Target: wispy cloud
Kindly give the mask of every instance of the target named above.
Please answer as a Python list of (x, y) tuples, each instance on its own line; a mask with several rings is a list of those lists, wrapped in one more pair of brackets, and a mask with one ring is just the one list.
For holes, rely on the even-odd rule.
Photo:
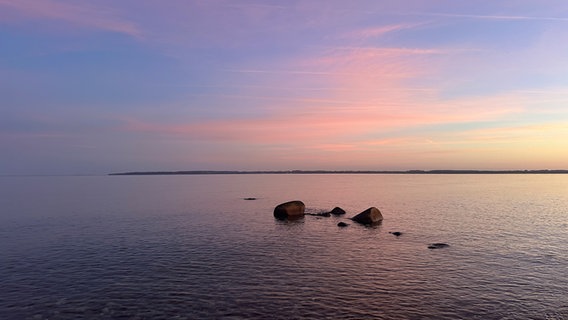
[(291, 8), (286, 6), (280, 5), (268, 4), (248, 3), (249, 4), (243, 3), (231, 3), (227, 2), (219, 5), (219, 6), (232, 8), (249, 9), (253, 8), (262, 9), (289, 9)]
[(357, 101), (352, 101), (332, 99), (322, 99), (306, 97), (295, 95), (293, 97), (287, 96), (272, 96), (250, 95), (241, 95), (219, 94), (212, 95), (204, 94), (193, 94), (188, 96), (208, 97), (213, 98), (222, 98), (236, 100), (234, 99), (255, 100), (275, 101), (284, 102), (296, 102), (300, 103), (321, 104), (334, 104), (353, 105)]
[[(279, 74), (302, 75), (326, 75), (337, 74), (339, 73), (333, 72), (318, 71), (300, 70), (289, 70), (267, 69), (225, 69), (224, 71), (228, 72), (239, 73), (265, 74)], [(340, 73), (343, 75), (347, 75), (347, 73)]]
[(404, 13), (404, 15), (429, 16), (438, 17), (461, 18), (472, 19), (495, 20), (505, 20), (509, 21), (522, 20), (549, 21), (553, 21), (568, 22), (568, 18), (562, 17), (531, 16), (513, 15), (481, 15), (465, 14), (445, 13), (423, 12), (417, 12), (413, 13)]
[(379, 38), (388, 34), (408, 29), (412, 29), (421, 25), (419, 24), (407, 24), (396, 24), (371, 27), (359, 29), (349, 32), (344, 33), (339, 36), (340, 39), (360, 41), (375, 38)]
[[(436, 89), (425, 87), (376, 88), (350, 88), (337, 86), (335, 87), (305, 87), (289, 85), (290, 86), (273, 86), (251, 85), (193, 85), (189, 84), (171, 85), (167, 85), (156, 84), (156, 86), (170, 86), (187, 88), (206, 89), (231, 89), (248, 90), (260, 92), (267, 91), (276, 91), (280, 92), (285, 91), (292, 91), (297, 95), (298, 92), (351, 92), (359, 94), (364, 93), (372, 93), (379, 94), (392, 92), (419, 93), (434, 93)], [(217, 94), (211, 94), (195, 93), (188, 96), (228, 97), (226, 98), (242, 98), (247, 99), (251, 98), (268, 99), (290, 99), (294, 100), (295, 98), (276, 96), (236, 95)], [(333, 99), (320, 99), (323, 101), (334, 101), (337, 103), (351, 103), (355, 101), (344, 101)]]
[(500, 143), (518, 141), (547, 140), (560, 142), (566, 146), (568, 146), (568, 142), (563, 139), (558, 139), (558, 137), (568, 135), (568, 123), (564, 122), (553, 122), (549, 123), (545, 123), (528, 125), (502, 126), (491, 128), (487, 128), (472, 130), (467, 130), (459, 134), (462, 136), (468, 136), (471, 140), (493, 143)]
[(26, 0), (10, 1), (12, 0), (0, 0), (0, 7), (9, 8), (33, 19), (46, 19), (63, 21), (78, 26), (103, 30), (125, 34), (137, 38), (143, 38), (142, 32), (136, 24), (127, 20), (118, 17), (116, 12), (111, 9), (77, 2), (69, 3), (53, 0), (44, 0), (40, 1)]
[(465, 51), (463, 50), (452, 50), (436, 48), (416, 48), (394, 47), (384, 47), (362, 46), (330, 46), (321, 48), (331, 51), (346, 51), (355, 52), (361, 54), (377, 56), (392, 55), (400, 56), (401, 55), (423, 55), (442, 54), (446, 54), (458, 51)]

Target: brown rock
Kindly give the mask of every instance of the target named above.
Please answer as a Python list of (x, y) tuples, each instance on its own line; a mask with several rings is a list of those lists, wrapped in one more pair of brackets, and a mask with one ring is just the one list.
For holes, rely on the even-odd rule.
[(285, 203), (280, 204), (274, 208), (274, 218), (281, 220), (291, 220), (298, 219), (304, 217), (305, 206), (303, 202), (298, 200), (294, 201), (290, 201)]
[(380, 223), (383, 219), (383, 217), (380, 211), (375, 207), (371, 207), (352, 218), (353, 221), (363, 224), (367, 225), (371, 225)]

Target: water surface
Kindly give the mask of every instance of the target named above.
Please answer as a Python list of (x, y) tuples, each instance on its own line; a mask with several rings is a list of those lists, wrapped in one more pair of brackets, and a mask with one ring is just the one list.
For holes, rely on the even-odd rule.
[[(288, 319), (568, 319), (568, 279), (565, 274), (568, 263), (568, 175), (292, 175), (116, 176), (86, 177), (3, 177), (0, 181), (0, 319)], [(273, 220), (272, 209), (279, 203), (295, 199), (305, 201), (308, 211), (317, 212), (339, 206), (348, 211), (346, 217), (310, 217), (292, 223)], [(373, 228), (356, 225), (346, 219), (371, 206), (379, 207), (385, 219), (381, 225)], [(432, 250), (426, 247), (433, 242), (449, 243), (449, 248)], [(336, 227), (340, 220), (351, 224), (346, 228)], [(404, 232), (401, 237), (392, 236), (391, 231)], [(257, 197), (256, 201), (244, 201), (244, 197)]]

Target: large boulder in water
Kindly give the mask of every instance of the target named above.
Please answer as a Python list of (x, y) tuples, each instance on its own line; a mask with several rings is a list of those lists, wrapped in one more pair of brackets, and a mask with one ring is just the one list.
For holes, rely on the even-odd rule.
[(368, 225), (372, 225), (380, 223), (383, 219), (383, 217), (380, 211), (375, 207), (371, 207), (352, 218), (353, 221), (363, 224)]
[(281, 220), (292, 220), (301, 218), (304, 216), (305, 206), (303, 202), (298, 200), (294, 201), (290, 201), (285, 203), (280, 204), (274, 208), (274, 218)]

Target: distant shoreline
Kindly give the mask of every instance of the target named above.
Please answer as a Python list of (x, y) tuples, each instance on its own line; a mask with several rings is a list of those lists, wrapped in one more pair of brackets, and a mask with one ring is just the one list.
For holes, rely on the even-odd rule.
[(131, 172), (113, 173), (107, 174), (112, 176), (135, 175), (201, 175), (256, 174), (568, 174), (568, 170), (552, 170), (544, 169), (542, 170), (403, 170), (399, 171), (353, 170), (296, 170), (274, 171), (224, 171), (206, 170), (184, 171), (161, 171), (139, 172)]

